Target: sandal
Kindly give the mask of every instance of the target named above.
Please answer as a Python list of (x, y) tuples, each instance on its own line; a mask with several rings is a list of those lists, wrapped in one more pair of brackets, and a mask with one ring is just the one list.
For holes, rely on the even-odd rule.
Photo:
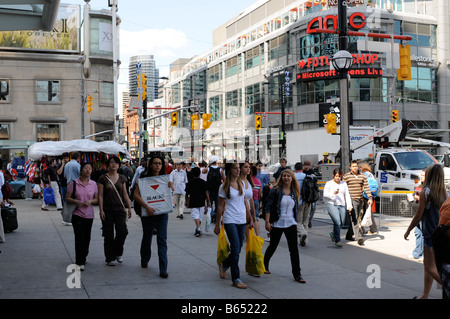
[(296, 281), (300, 283), (304, 283), (303, 284), (307, 282), (300, 276), (298, 277), (296, 277), (295, 280)]
[(335, 238), (333, 232), (330, 232), (329, 234), (332, 242), (335, 242)]
[(334, 244), (338, 247), (342, 247), (342, 243), (341, 242), (337, 242)]
[(267, 270), (263, 273), (266, 274), (270, 274), (272, 273), (268, 270)]
[(246, 285), (242, 282), (236, 282), (238, 283), (233, 283), (233, 285), (231, 286), (241, 289), (247, 289), (247, 285)]
[(222, 265), (220, 263), (219, 268), (219, 270), (220, 278), (225, 279), (226, 277), (226, 270), (224, 270)]

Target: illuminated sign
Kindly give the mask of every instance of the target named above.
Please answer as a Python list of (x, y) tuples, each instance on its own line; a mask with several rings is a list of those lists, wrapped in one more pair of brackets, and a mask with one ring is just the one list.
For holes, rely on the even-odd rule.
[[(319, 56), (317, 57), (311, 57), (305, 60), (298, 61), (298, 69), (302, 69), (306, 66), (307, 68), (318, 67), (329, 66), (331, 63), (331, 57), (327, 56)], [(370, 65), (375, 63), (378, 59), (378, 54), (352, 54), (353, 58), (353, 65), (358, 64)]]
[[(338, 15), (328, 15), (324, 17), (316, 17), (312, 19), (309, 23), (307, 27), (307, 33), (314, 33), (314, 29), (329, 29), (329, 24), (332, 30), (336, 30), (338, 27)], [(360, 29), (364, 27), (366, 23), (366, 17), (363, 13), (359, 12), (354, 12), (356, 13), (351, 14), (348, 20), (350, 26), (355, 29)]]
[[(323, 70), (321, 71), (317, 71), (305, 72), (297, 74), (297, 80), (302, 81), (318, 80), (333, 79), (338, 78), (339, 74), (336, 70)], [(352, 77), (357, 78), (369, 78), (378, 77), (382, 76), (383, 72), (382, 68), (356, 68), (348, 70), (348, 74)]]

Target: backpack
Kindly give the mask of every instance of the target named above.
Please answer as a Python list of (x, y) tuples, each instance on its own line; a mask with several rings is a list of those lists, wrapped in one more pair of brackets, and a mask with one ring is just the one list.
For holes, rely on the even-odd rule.
[[(373, 176), (373, 175), (367, 172), (364, 172), (367, 178), (370, 191), (371, 191), (372, 197), (373, 198), (375, 198), (377, 195), (379, 186), (377, 181)], [(363, 197), (367, 199), (368, 199), (368, 197), (365, 192), (364, 190), (363, 193)]]
[(303, 181), (302, 187), (301, 190), (301, 196), (304, 202), (308, 203), (312, 203), (317, 202), (320, 196), (320, 193), (317, 181), (317, 177), (315, 175), (311, 174), (312, 175), (306, 175)]
[(12, 195), (13, 191), (13, 189), (11, 185), (7, 182), (5, 181), (4, 185), (1, 188), (1, 192), (3, 196), (4, 199), (10, 199)]
[(206, 179), (207, 184), (207, 188), (210, 193), (217, 194), (220, 186), (222, 182), (222, 177), (220, 172), (220, 168), (214, 168), (210, 167), (207, 174), (207, 181)]

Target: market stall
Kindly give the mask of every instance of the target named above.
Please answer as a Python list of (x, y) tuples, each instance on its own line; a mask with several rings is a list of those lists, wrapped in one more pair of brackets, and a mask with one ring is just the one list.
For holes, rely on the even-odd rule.
[(26, 176), (29, 182), (40, 182), (36, 180), (39, 176), (39, 171), (46, 168), (47, 159), (50, 157), (60, 157), (65, 153), (71, 154), (77, 151), (80, 155), (80, 162), (87, 162), (91, 163), (94, 170), (99, 172), (106, 169), (106, 165), (105, 164), (111, 156), (118, 156), (121, 161), (125, 158), (130, 159), (130, 156), (125, 147), (113, 141), (96, 142), (88, 139), (78, 139), (80, 140), (62, 141), (52, 141), (38, 142), (32, 145), (28, 149), (28, 160), (25, 165)]

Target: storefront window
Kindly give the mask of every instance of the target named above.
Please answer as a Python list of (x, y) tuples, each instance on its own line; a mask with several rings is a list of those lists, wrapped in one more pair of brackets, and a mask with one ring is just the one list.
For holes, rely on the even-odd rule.
[(46, 141), (59, 141), (60, 139), (60, 125), (58, 124), (37, 124), (36, 127), (36, 140), (37, 142)]

